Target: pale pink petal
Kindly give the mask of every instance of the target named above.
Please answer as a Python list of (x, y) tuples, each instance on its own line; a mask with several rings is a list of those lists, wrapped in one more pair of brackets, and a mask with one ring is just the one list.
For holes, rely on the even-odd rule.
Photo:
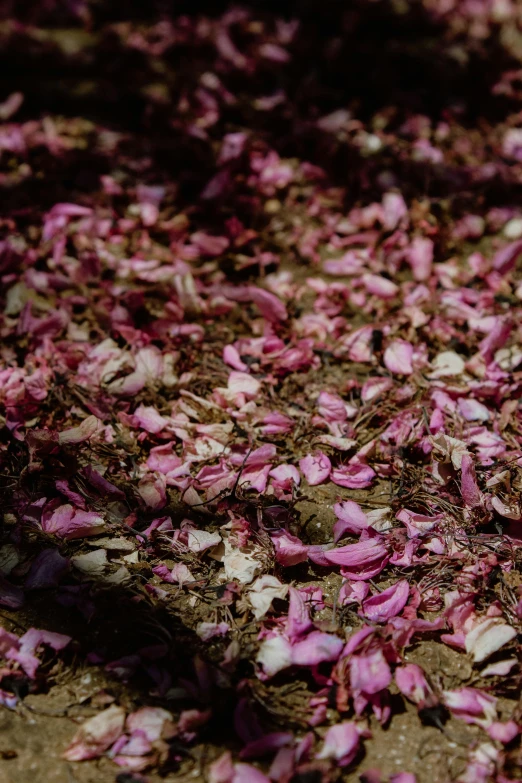
[(434, 530), (439, 524), (443, 518), (442, 513), (434, 516), (429, 516), (413, 512), (407, 509), (403, 509), (397, 513), (396, 518), (406, 526), (408, 537), (412, 539), (424, 536)]
[(387, 377), (374, 377), (365, 382), (361, 390), (361, 400), (366, 403), (379, 397), (392, 388), (393, 388), (393, 380)]
[(122, 707), (114, 705), (84, 722), (76, 733), (71, 743), (62, 757), (69, 761), (77, 761), (99, 757), (114, 743), (123, 732), (125, 720), (125, 712)]
[(188, 534), (187, 545), (190, 551), (198, 553), (215, 546), (221, 542), (221, 535), (217, 532), (211, 532), (193, 528), (195, 529), (189, 529)]
[(291, 654), (291, 660), (294, 665), (307, 666), (314, 666), (323, 662), (334, 661), (338, 658), (344, 646), (344, 642), (339, 637), (318, 631), (312, 631), (306, 638), (292, 645)]
[(474, 662), (481, 662), (500, 649), (506, 644), (517, 636), (517, 631), (511, 626), (502, 621), (501, 618), (492, 617), (490, 618), (484, 618), (479, 622), (466, 634), (465, 643), (466, 652), (472, 654)]
[(261, 383), (250, 375), (246, 373), (237, 371), (232, 371), (229, 376), (228, 383), (228, 389), (233, 395), (242, 394), (248, 399), (252, 399), (256, 397), (261, 387)]
[(278, 482), (284, 482), (288, 480), (292, 481), (298, 487), (300, 483), (300, 476), (296, 467), (288, 464), (282, 464), (271, 470), (270, 471), (269, 475)]
[(481, 505), (482, 499), (482, 494), (478, 486), (473, 459), (469, 452), (462, 455), (461, 466), (461, 495), (467, 507), (472, 508)]
[(459, 411), (466, 421), (488, 421), (490, 418), (490, 414), (486, 406), (478, 401), (473, 399), (459, 398), (457, 405)]
[(355, 724), (351, 722), (344, 722), (330, 727), (325, 735), (323, 747), (316, 757), (319, 759), (331, 759), (337, 762), (338, 766), (343, 767), (351, 763), (359, 749), (360, 738), (360, 734)]
[(58, 442), (61, 444), (67, 444), (80, 443), (88, 440), (101, 429), (101, 423), (97, 417), (92, 415), (85, 419), (79, 426), (63, 431), (58, 434)]
[(213, 638), (225, 635), (229, 632), (230, 628), (229, 624), (225, 622), (218, 623), (212, 622), (200, 622), (196, 627), (196, 635), (205, 642), (209, 641)]
[(274, 636), (263, 641), (259, 649), (256, 659), (257, 663), (261, 665), (263, 673), (267, 677), (271, 677), (288, 667), (292, 664), (292, 648), (290, 642), (282, 636)]
[(385, 350), (383, 358), (386, 368), (392, 373), (400, 375), (410, 375), (413, 371), (412, 361), (413, 353), (413, 347), (410, 342), (400, 339), (396, 339)]

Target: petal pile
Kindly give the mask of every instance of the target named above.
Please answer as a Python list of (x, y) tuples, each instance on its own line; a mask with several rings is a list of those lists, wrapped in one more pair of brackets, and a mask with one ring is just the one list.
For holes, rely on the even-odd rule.
[[(90, 697), (89, 714), (59, 751), (68, 763), (107, 759), (136, 782), (146, 773), (223, 783), (332, 783), (348, 773), (367, 783), (513, 782), (521, 778), (518, 639), (522, 628), (522, 219), (521, 8), (514, 0), (431, 0), (337, 4), (222, 4), (170, 9), (158, 1), (144, 9), (79, 1), (11, 4), (0, 40), (15, 73), (11, 93), (0, 97), (0, 189), (8, 196), (0, 224), (0, 488), (4, 510), (0, 540), (0, 703), (13, 711), (26, 696), (58, 688), (64, 671), (76, 682), (88, 666), (109, 685)], [(444, 779), (424, 764), (424, 749), (435, 736), (438, 756), (451, 759)], [(405, 740), (410, 750), (391, 758)]]

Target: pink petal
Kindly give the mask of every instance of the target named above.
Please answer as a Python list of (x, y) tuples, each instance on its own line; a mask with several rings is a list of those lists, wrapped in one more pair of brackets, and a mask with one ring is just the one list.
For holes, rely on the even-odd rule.
[(238, 763), (234, 765), (234, 774), (231, 783), (270, 783), (269, 779), (258, 769), (250, 765), (242, 763)]
[(256, 305), (265, 319), (271, 322), (286, 321), (288, 316), (285, 306), (277, 296), (263, 289), (253, 286), (249, 286), (249, 292), (252, 300)]
[(231, 753), (226, 751), (210, 765), (208, 772), (208, 777), (209, 783), (232, 783), (232, 779), (234, 774), (234, 767), (232, 760)]
[(430, 239), (422, 237), (415, 237), (410, 246), (408, 253), (408, 260), (412, 268), (413, 276), (416, 281), (421, 281), (428, 280), (430, 276), (433, 260), (433, 243)]
[(331, 480), (339, 486), (352, 489), (362, 489), (370, 486), (376, 474), (372, 468), (366, 465), (360, 464), (349, 464), (331, 471)]
[(383, 299), (393, 299), (399, 292), (399, 287), (392, 281), (379, 275), (371, 274), (366, 274), (361, 278), (369, 293)]
[(522, 239), (520, 239), (503, 248), (497, 252), (493, 259), (493, 268), (501, 274), (505, 274), (513, 269), (519, 256), (522, 252)]
[(392, 680), (392, 674), (381, 650), (375, 649), (366, 653), (353, 655), (350, 661), (350, 681), (351, 687), (354, 691), (369, 694), (374, 694), (388, 687)]
[(432, 690), (428, 683), (421, 667), (415, 664), (407, 664), (398, 667), (395, 671), (395, 678), (397, 686), (402, 694), (413, 703), (417, 705), (423, 705), (433, 697)]
[(329, 422), (344, 422), (347, 418), (347, 414), (346, 405), (342, 398), (338, 395), (323, 391), (320, 394), (318, 398), (318, 408), (320, 415), (324, 417)]
[(278, 531), (271, 536), (274, 547), (277, 562), (284, 566), (292, 566), (302, 562), (308, 559), (308, 546), (304, 545), (300, 539), (284, 531)]
[(234, 369), (238, 371), (242, 371), (244, 372), (248, 371), (248, 367), (241, 359), (239, 353), (236, 348), (232, 345), (226, 345), (223, 350), (223, 361)]
[(312, 631), (305, 639), (292, 645), (291, 656), (291, 660), (294, 665), (309, 666), (315, 666), (323, 662), (333, 661), (337, 660), (344, 646), (344, 642), (339, 637), (318, 631)]
[(162, 431), (168, 422), (167, 419), (160, 415), (158, 411), (153, 406), (148, 406), (140, 405), (136, 410), (133, 417), (137, 426), (149, 433), (156, 434)]
[(102, 531), (104, 526), (104, 521), (102, 517), (94, 512), (87, 512), (80, 510), (74, 509), (71, 505), (67, 504), (56, 509), (48, 520), (42, 521), (42, 527), (46, 532), (51, 533), (68, 540), (94, 535)]
[(320, 484), (327, 480), (330, 474), (331, 468), (331, 463), (327, 455), (320, 451), (318, 451), (313, 454), (309, 454), (299, 461), (299, 467), (305, 478), (310, 486), (315, 486)]
[(250, 759), (261, 758), (268, 755), (272, 755), (276, 751), (283, 747), (287, 746), (293, 743), (293, 734), (290, 732), (273, 732), (250, 742), (240, 751), (239, 756), (242, 759)]
[(286, 626), (286, 633), (289, 639), (293, 642), (308, 632), (313, 626), (306, 604), (299, 590), (291, 586), (289, 588), (289, 607)]
[(373, 622), (385, 622), (400, 613), (407, 603), (409, 596), (409, 583), (405, 580), (400, 580), (395, 584), (378, 594), (364, 600), (362, 604), (362, 615)]
[(368, 528), (368, 520), (365, 514), (356, 502), (348, 500), (334, 505), (334, 512), (338, 518), (333, 529), (335, 543), (347, 532), (359, 535), (364, 530)]
[(461, 495), (467, 507), (472, 508), (481, 505), (482, 499), (482, 494), (477, 483), (476, 474), (473, 460), (469, 452), (462, 455), (461, 468)]
[(504, 744), (511, 742), (520, 733), (520, 729), (516, 722), (511, 720), (505, 723), (497, 721), (494, 722), (486, 729), (488, 734), (491, 738)]

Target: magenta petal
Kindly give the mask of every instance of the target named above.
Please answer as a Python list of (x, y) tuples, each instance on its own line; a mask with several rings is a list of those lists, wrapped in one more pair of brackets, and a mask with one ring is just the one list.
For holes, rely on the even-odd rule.
[(328, 562), (347, 567), (361, 567), (381, 560), (387, 556), (387, 551), (380, 539), (374, 538), (326, 551), (324, 555)]
[(375, 622), (385, 622), (392, 617), (400, 613), (407, 603), (409, 595), (409, 583), (405, 580), (401, 580), (380, 593), (368, 598), (363, 601), (361, 613), (368, 619)]

